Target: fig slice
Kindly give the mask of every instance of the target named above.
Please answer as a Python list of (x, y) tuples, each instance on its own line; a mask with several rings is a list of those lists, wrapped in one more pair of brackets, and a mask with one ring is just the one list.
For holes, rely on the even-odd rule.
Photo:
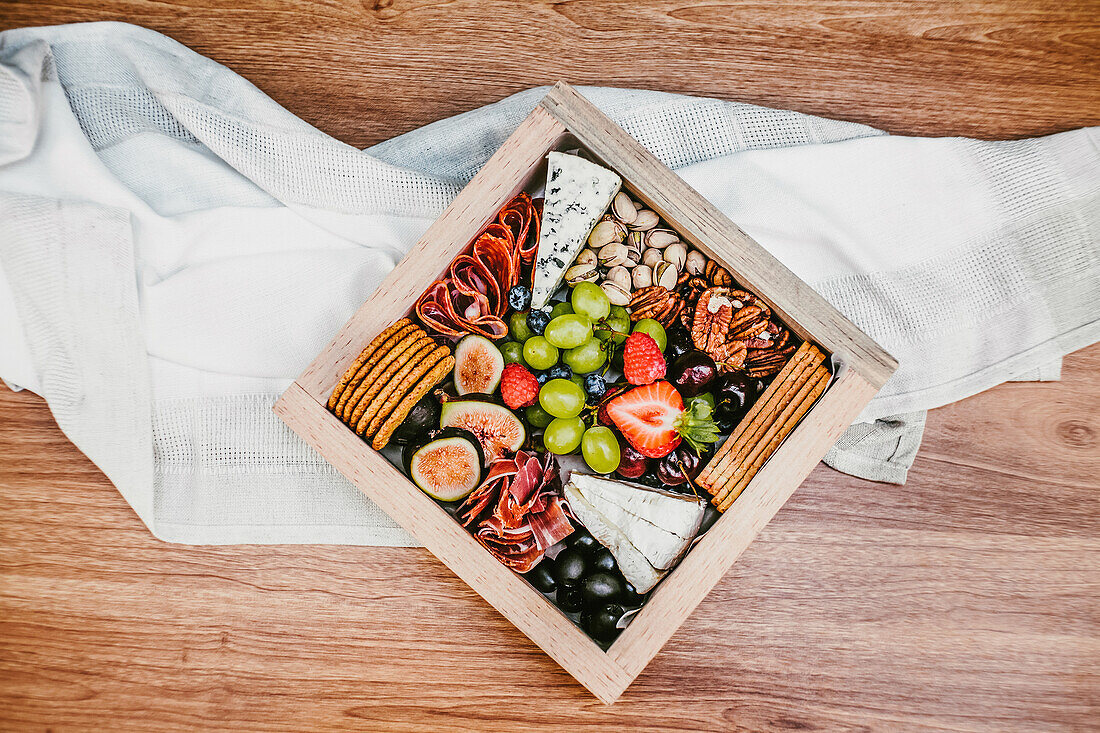
[(434, 499), (446, 502), (458, 501), (466, 497), (482, 482), (483, 474), (484, 456), (477, 437), (468, 431), (456, 429), (436, 430), (424, 443), (407, 445), (403, 455), (406, 472), (419, 488)]
[(521, 420), (507, 407), (487, 401), (472, 399), (449, 400), (441, 408), (441, 428), (460, 428), (471, 432), (476, 436), (480, 443), (488, 462), (510, 455), (521, 448), (526, 438), (526, 431)]
[(493, 342), (481, 335), (471, 334), (461, 339), (455, 349), (454, 383), (458, 395), (464, 395), (473, 393), (490, 394), (497, 389), (505, 366), (502, 354)]

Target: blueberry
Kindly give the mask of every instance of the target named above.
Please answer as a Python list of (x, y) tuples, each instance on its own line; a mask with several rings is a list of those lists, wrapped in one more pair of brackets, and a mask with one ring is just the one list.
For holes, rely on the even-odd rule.
[(509, 290), (508, 295), (508, 303), (511, 308), (518, 311), (524, 311), (528, 309), (530, 305), (532, 295), (530, 289), (523, 285), (516, 285)]
[(543, 333), (551, 318), (548, 310), (531, 310), (527, 316), (527, 325), (534, 334), (539, 335)]
[(547, 370), (536, 370), (534, 373), (536, 377), (537, 381), (540, 385), (544, 384), (550, 379), (549, 374)]
[(604, 396), (607, 390), (606, 383), (602, 375), (594, 373), (585, 377), (584, 384), (584, 388), (589, 398), (596, 400)]
[(551, 379), (555, 379), (559, 378), (564, 379), (570, 379), (572, 376), (572, 371), (568, 366), (559, 364), (552, 367), (548, 370), (548, 377)]

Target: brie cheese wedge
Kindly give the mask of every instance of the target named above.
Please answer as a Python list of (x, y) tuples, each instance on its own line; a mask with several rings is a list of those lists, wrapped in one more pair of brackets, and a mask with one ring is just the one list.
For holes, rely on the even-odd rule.
[(640, 593), (646, 593), (654, 587), (663, 575), (648, 562), (643, 554), (635, 547), (621, 530), (580, 494), (580, 492), (571, 481), (562, 491), (572, 513), (600, 544), (608, 548), (614, 557), (623, 576)]
[(564, 279), (565, 272), (575, 259), (593, 229), (621, 187), (621, 178), (613, 172), (575, 155), (551, 151), (548, 156), (548, 167), (540, 235), (534, 269), (531, 309), (540, 309), (545, 307)]

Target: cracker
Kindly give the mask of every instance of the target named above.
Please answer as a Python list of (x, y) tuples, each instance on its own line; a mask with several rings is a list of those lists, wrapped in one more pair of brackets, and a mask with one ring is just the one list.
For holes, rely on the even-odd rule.
[(439, 346), (426, 354), (408, 363), (390, 378), (386, 386), (375, 400), (380, 405), (373, 413), (363, 415), (355, 425), (355, 432), (365, 439), (373, 437), (379, 427), (409, 390), (437, 364), (451, 354), (447, 346)]
[(395, 333), (411, 323), (406, 317), (392, 324), (372, 340), (368, 346), (362, 350), (354, 362), (350, 365), (333, 390), (327, 404), (328, 409), (334, 409), (341, 394), (358, 371), (363, 365), (386, 340)]
[(375, 364), (387, 354), (395, 344), (418, 327), (407, 319), (400, 319), (395, 326), (404, 321), (403, 325), (398, 326), (395, 330), (387, 329), (368, 347), (369, 353), (365, 349), (366, 357), (361, 354), (355, 371), (347, 381), (335, 402), (330, 399), (330, 409), (338, 416), (342, 413), (348, 401), (362, 381), (365, 374), (371, 370)]
[(397, 368), (409, 351), (415, 348), (423, 341), (428, 338), (426, 333), (417, 326), (407, 331), (403, 331), (404, 335), (397, 341), (368, 369), (362, 369), (359, 383), (350, 397), (342, 406), (338, 405), (338, 416), (345, 422), (350, 424), (353, 413), (364, 401), (369, 401), (377, 391), (376, 383), (390, 369)]
[(349, 418), (345, 422), (353, 428), (365, 414), (373, 415), (384, 398), (381, 394), (395, 375), (407, 366), (416, 362), (435, 348), (436, 344), (430, 337), (423, 335), (406, 348), (378, 373), (365, 379), (362, 387), (365, 392), (354, 408), (348, 407)]
[(448, 355), (434, 367), (420, 380), (414, 384), (412, 389), (395, 408), (379, 429), (372, 442), (372, 447), (376, 450), (380, 450), (387, 445), (393, 433), (404, 420), (415, 405), (421, 399), (447, 376), (454, 367), (455, 361), (453, 356)]

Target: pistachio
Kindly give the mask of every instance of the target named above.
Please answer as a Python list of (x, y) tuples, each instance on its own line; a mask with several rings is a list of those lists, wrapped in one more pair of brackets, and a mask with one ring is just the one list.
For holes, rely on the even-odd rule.
[(674, 289), (678, 280), (679, 272), (673, 264), (668, 262), (662, 261), (655, 266), (653, 270), (653, 276), (654, 284), (662, 286), (669, 290)]
[(596, 224), (589, 236), (588, 241), (588, 245), (595, 249), (599, 249), (611, 243), (616, 243), (621, 242), (625, 239), (627, 231), (625, 227), (620, 223), (612, 218), (605, 218)]
[(637, 212), (636, 218), (630, 225), (631, 229), (642, 231), (650, 230), (657, 226), (659, 222), (659, 217), (656, 212), (648, 209), (642, 209)]
[(592, 264), (594, 265), (598, 263), (598, 256), (595, 250), (588, 248), (583, 248), (578, 254), (574, 262), (575, 265), (588, 264)]
[(628, 225), (634, 222), (638, 214), (638, 210), (631, 198), (624, 192), (620, 191), (614, 198), (611, 205), (611, 211), (616, 218), (621, 222)]
[(683, 270), (686, 262), (687, 254), (687, 247), (681, 242), (677, 242), (666, 247), (663, 252), (663, 259), (675, 266), (678, 272)]
[(612, 267), (622, 265), (628, 261), (628, 248), (624, 245), (618, 242), (613, 242), (603, 246), (599, 251), (598, 256), (599, 265), (606, 267)]
[(627, 255), (628, 259), (624, 266), (628, 268), (631, 268), (635, 266), (640, 262), (642, 254), (642, 250), (631, 245), (627, 245)]
[(648, 266), (652, 269), (663, 260), (663, 254), (661, 250), (654, 248), (648, 248), (644, 250), (640, 264)]
[(697, 250), (692, 249), (687, 255), (685, 263), (685, 270), (691, 275), (695, 276), (703, 274), (707, 261), (707, 257)]
[(680, 241), (678, 236), (674, 231), (667, 229), (651, 229), (645, 233), (645, 242), (647, 246), (662, 249), (670, 245)]
[(631, 231), (626, 240), (627, 245), (632, 248), (636, 248), (640, 253), (646, 248), (645, 239), (645, 232), (635, 231)]
[(612, 282), (627, 290), (631, 288), (632, 279), (630, 270), (623, 266), (616, 266), (609, 269), (604, 276), (604, 282)]
[(565, 277), (566, 282), (570, 285), (575, 285), (581, 282), (596, 282), (599, 278), (599, 270), (596, 263), (584, 263), (580, 264), (576, 264), (566, 270)]
[(612, 304), (625, 307), (630, 303), (632, 295), (630, 291), (614, 282), (604, 281), (600, 286), (603, 291), (608, 297)]
[(644, 265), (639, 265), (632, 270), (632, 282), (634, 289), (639, 289), (653, 285), (653, 272), (651, 267)]

